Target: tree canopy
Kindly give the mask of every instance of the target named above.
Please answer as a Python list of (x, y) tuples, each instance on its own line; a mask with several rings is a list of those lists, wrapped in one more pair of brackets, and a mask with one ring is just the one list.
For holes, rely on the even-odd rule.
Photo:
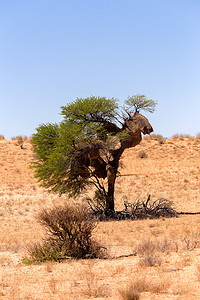
[(156, 102), (152, 100), (148, 100), (144, 95), (136, 95), (131, 97), (128, 97), (123, 108), (119, 107), (118, 100), (114, 98), (97, 97), (93, 96), (85, 98), (78, 98), (73, 102), (61, 107), (61, 114), (64, 120), (59, 124), (53, 124), (49, 123), (40, 125), (33, 136), (32, 141), (35, 157), (32, 167), (35, 169), (35, 176), (40, 181), (41, 185), (51, 191), (61, 194), (66, 193), (71, 197), (77, 197), (92, 185), (96, 187), (96, 197), (105, 198), (105, 205), (107, 210), (114, 210), (114, 187), (119, 164), (120, 157), (125, 149), (137, 145), (141, 140), (141, 133), (148, 134), (153, 130), (147, 119), (139, 113), (142, 109), (146, 111), (153, 112), (155, 108)]

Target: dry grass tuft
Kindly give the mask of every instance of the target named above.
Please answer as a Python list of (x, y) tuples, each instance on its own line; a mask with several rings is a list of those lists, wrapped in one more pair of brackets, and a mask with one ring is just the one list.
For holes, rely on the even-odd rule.
[(149, 135), (147, 135), (142, 138), (145, 140), (153, 140), (158, 141), (160, 141), (158, 142), (163, 141), (167, 139), (165, 138), (160, 134), (152, 134), (148, 136)]
[(82, 283), (82, 287), (81, 288), (82, 294), (88, 298), (107, 298), (110, 294), (110, 288), (109, 288), (107, 283), (103, 281), (100, 275), (95, 269), (95, 263), (92, 261), (87, 261), (84, 266), (84, 267), (79, 270), (77, 274)]
[(200, 264), (197, 264), (196, 267), (196, 275), (198, 279), (199, 283), (200, 281)]
[(193, 139), (193, 136), (192, 136), (188, 134), (175, 134), (170, 138), (174, 140), (181, 139), (179, 140), (186, 138)]
[(142, 150), (140, 152), (139, 150), (137, 157), (139, 158), (143, 158), (141, 159), (145, 158), (149, 158), (148, 157), (147, 153), (143, 150)]
[(119, 291), (120, 298), (123, 300), (139, 300), (140, 298), (140, 294), (137, 289), (133, 289), (135, 288), (131, 285), (130, 284), (127, 288), (120, 290)]
[(162, 278), (162, 275), (159, 280), (157, 279), (153, 280), (147, 279), (144, 277), (140, 277), (136, 279), (133, 279), (129, 285), (126, 288), (122, 289), (119, 290), (119, 294), (123, 300), (141, 299), (140, 298), (140, 294), (146, 292), (156, 293), (160, 293), (164, 291), (166, 292), (169, 287), (170, 287), (171, 283), (171, 282), (169, 278)]
[(141, 267), (152, 267), (161, 266), (162, 262), (162, 259), (160, 255), (154, 253), (152, 254), (148, 253), (145, 257), (141, 259), (140, 263), (139, 263)]

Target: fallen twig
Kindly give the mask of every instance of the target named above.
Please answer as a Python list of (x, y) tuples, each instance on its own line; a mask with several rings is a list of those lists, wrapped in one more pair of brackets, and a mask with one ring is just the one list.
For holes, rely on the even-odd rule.
[(125, 255), (115, 256), (110, 259), (117, 259), (121, 258), (126, 257), (136, 256), (137, 254), (137, 252), (136, 252), (129, 254)]

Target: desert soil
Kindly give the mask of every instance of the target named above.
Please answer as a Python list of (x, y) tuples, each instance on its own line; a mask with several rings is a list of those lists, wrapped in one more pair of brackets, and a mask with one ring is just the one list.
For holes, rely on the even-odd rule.
[[(94, 237), (107, 249), (110, 255), (110, 259), (86, 260), (70, 260), (60, 263), (47, 263), (27, 266), (22, 263), (22, 258), (27, 255), (27, 248), (34, 243), (41, 241), (45, 234), (44, 230), (37, 222), (36, 215), (41, 209), (71, 201), (65, 196), (59, 197), (53, 194), (49, 194), (39, 186), (28, 164), (33, 158), (32, 146), (28, 140), (24, 144), (23, 150), (16, 141), (9, 141), (1, 140), (0, 145), (0, 299), (128, 299), (200, 299), (200, 232), (199, 227), (200, 215), (182, 215), (176, 218), (164, 218), (149, 220), (121, 221), (100, 222), (94, 232)], [(173, 202), (177, 212), (200, 212), (200, 138), (179, 138), (165, 140), (163, 144), (156, 140), (144, 140), (135, 148), (126, 150), (122, 158), (123, 165), (116, 183), (116, 210), (124, 209), (124, 201), (132, 202), (136, 199), (146, 199), (150, 193), (152, 200), (160, 198), (166, 198)], [(137, 255), (112, 259), (111, 257), (135, 253)], [(146, 153), (147, 158), (141, 158), (141, 150)]]

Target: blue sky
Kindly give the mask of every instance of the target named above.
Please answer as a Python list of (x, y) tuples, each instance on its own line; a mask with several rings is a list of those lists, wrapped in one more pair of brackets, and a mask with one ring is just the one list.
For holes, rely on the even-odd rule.
[(79, 97), (86, 97), (92, 95), (119, 98), (121, 105), (127, 96), (139, 93), (144, 94), (149, 98), (159, 101), (155, 114), (146, 114), (154, 128), (154, 132), (169, 137), (176, 133), (184, 133), (195, 135), (200, 132), (200, 4), (199, 0), (84, 0), (28, 0), (0, 0), (0, 102), (1, 106), (0, 123), (0, 133), (7, 139), (17, 135), (25, 135), (30, 136), (38, 125), (42, 123), (61, 121), (60, 107)]

